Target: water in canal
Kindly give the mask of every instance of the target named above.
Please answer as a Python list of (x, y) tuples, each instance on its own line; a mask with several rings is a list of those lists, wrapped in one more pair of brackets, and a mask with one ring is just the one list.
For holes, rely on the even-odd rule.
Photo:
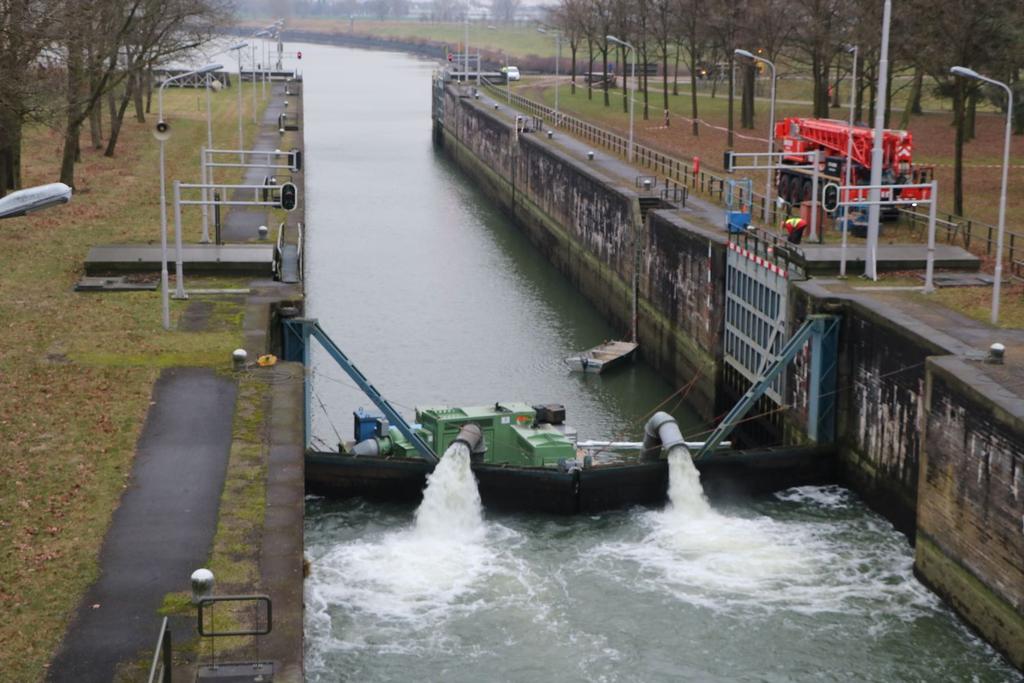
[[(306, 548), (313, 569), (306, 588), (306, 672), (310, 681), (568, 681), (1013, 680), (1015, 675), (993, 651), (971, 635), (912, 575), (912, 552), (904, 538), (845, 489), (807, 486), (758, 500), (708, 506), (684, 463), (674, 462), (672, 500), (660, 509), (636, 509), (572, 518), (496, 513), (481, 509), (473, 481), (454, 459), (432, 479), (423, 507), (312, 499), (307, 503)], [(303, 45), (308, 232), (308, 309), (383, 393), (410, 415), (413, 405), (479, 405), (501, 400), (565, 403), (569, 420), (584, 438), (639, 436), (641, 418), (676, 390), (642, 364), (605, 379), (585, 379), (565, 372), (561, 357), (625, 332), (610, 328), (493, 207), (431, 147), (429, 111), (431, 63), (404, 55)], [(323, 445), (351, 436), (351, 411), (366, 403), (325, 357), (315, 367), (316, 436)], [(687, 432), (701, 429), (696, 418), (676, 411)]]

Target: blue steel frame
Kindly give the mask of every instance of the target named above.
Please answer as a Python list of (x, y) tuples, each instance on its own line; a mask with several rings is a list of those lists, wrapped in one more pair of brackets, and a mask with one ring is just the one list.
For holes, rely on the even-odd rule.
[[(307, 370), (310, 366), (311, 337), (315, 338), (344, 372), (348, 375), (383, 414), (415, 448), (423, 459), (432, 464), (437, 464), (438, 458), (432, 448), (418, 435), (414, 433), (410, 425), (390, 404), (341, 350), (320, 326), (316, 319), (291, 318), (283, 321), (283, 353), (286, 361), (302, 362)], [(305, 444), (309, 447), (311, 436), (311, 420), (310, 401), (312, 389), (311, 382), (308, 378), (304, 380), (305, 406)]]
[(807, 341), (811, 339), (811, 356), (808, 422), (808, 437), (819, 443), (829, 443), (834, 440), (834, 432), (836, 397), (836, 376), (839, 317), (827, 315), (811, 315), (786, 343), (778, 357), (767, 369), (764, 374), (731, 409), (707, 439), (693, 459), (699, 460), (714, 451), (771, 385), (774, 380), (803, 347)]

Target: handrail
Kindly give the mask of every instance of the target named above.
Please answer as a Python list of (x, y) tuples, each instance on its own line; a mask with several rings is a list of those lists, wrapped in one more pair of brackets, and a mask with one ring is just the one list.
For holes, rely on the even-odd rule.
[[(168, 617), (163, 617), (160, 630), (149, 673), (148, 683), (171, 683), (172, 665), (172, 642), (171, 633), (168, 627)], [(160, 674), (157, 679), (158, 670)]]

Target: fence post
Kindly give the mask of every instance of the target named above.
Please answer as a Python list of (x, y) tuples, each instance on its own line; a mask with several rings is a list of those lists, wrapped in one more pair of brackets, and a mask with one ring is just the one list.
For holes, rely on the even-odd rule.
[(965, 248), (969, 250), (970, 248), (972, 225), (972, 220), (966, 220), (965, 237)]

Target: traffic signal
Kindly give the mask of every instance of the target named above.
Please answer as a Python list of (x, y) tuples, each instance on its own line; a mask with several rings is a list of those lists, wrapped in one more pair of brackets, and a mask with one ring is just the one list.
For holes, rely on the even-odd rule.
[(297, 205), (297, 196), (298, 198), (297, 188), (294, 184), (289, 182), (281, 186), (281, 194), (280, 207), (287, 211), (293, 211)]
[(453, 62), (454, 58), (454, 54), (449, 52), (447, 55), (447, 61), (449, 62)]
[(301, 51), (297, 51), (297, 59), (300, 60), (302, 59), (302, 53)]
[(725, 151), (723, 159), (723, 166), (725, 171), (729, 173), (733, 172), (733, 151)]
[(834, 211), (838, 208), (840, 199), (840, 187), (835, 183), (829, 183), (824, 186), (822, 201), (822, 207), (825, 211), (830, 213)]

